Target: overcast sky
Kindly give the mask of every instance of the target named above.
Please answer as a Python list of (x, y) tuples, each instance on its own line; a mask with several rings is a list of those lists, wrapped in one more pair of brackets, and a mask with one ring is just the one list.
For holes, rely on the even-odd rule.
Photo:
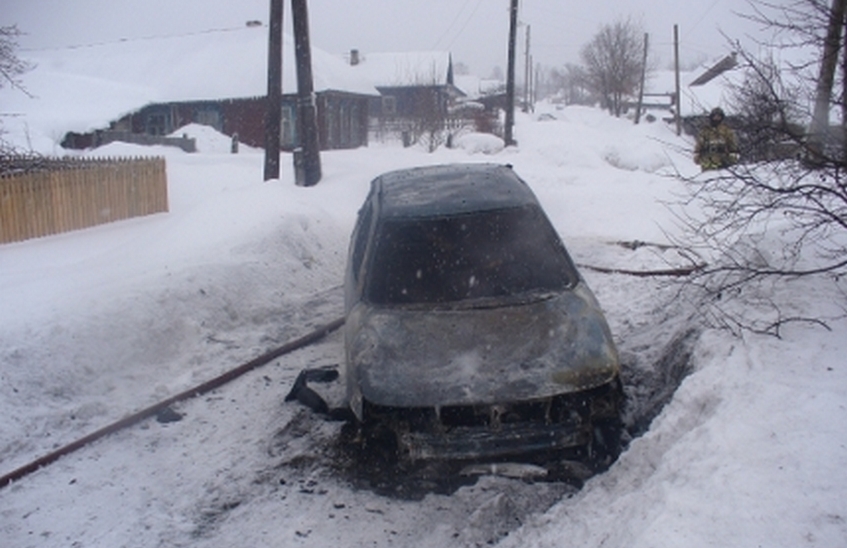
[[(449, 50), (455, 61), (465, 63), (473, 73), (486, 78), (495, 66), (506, 69), (509, 0), (309, 0), (312, 45), (340, 55), (355, 47), (363, 53), (381, 51)], [(757, 31), (753, 25), (733, 12), (748, 9), (744, 0), (521, 0), (518, 54), (523, 57), (526, 27), (530, 27), (532, 60), (551, 67), (579, 61), (579, 49), (605, 24), (629, 17), (649, 32), (652, 56), (663, 68), (673, 59), (673, 24), (678, 24), (682, 62), (700, 61), (721, 56), (729, 50), (721, 31), (736, 39)], [(270, 0), (1, 0), (0, 25), (16, 24), (26, 35), (20, 41), (21, 47), (34, 49), (62, 47), (199, 32), (243, 26), (249, 19), (267, 23)], [(287, 0), (285, 28), (290, 29), (290, 4)]]

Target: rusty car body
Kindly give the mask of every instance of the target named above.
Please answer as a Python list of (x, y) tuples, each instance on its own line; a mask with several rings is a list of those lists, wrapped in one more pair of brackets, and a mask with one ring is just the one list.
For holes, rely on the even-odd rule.
[(489, 164), (458, 164), (416, 168), (385, 173), (374, 180), (351, 236), (345, 280), (345, 365), (346, 401), (365, 433), (390, 431), (400, 457), (412, 459), (513, 459), (517, 456), (556, 455), (569, 448), (594, 468), (606, 466), (620, 453), (621, 395), (619, 356), (600, 306), (578, 271), (530, 187), (509, 166)]

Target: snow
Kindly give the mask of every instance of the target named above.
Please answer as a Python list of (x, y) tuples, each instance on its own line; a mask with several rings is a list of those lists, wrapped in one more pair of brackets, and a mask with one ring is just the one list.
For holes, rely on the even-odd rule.
[[(639, 403), (649, 387), (640, 381), (671, 372), (655, 370), (673, 336), (698, 327), (687, 375), (668, 403), (607, 473), (593, 477), (579, 491), (568, 485), (486, 476), (451, 493), (392, 496), (358, 483), (338, 455), (339, 424), (325, 422), (283, 398), (301, 368), (339, 363), (343, 357), (340, 334), (274, 361), (209, 394), (174, 406), (183, 420), (167, 424), (150, 419), (83, 448), (0, 490), (0, 538), (3, 546), (449, 546), (607, 546), (611, 547), (712, 546), (843, 546), (847, 537), (847, 382), (845, 320), (830, 321), (831, 330), (800, 324), (787, 326), (781, 339), (747, 333), (742, 337), (699, 327), (695, 311), (663, 281), (593, 271), (590, 266), (633, 269), (661, 267), (680, 258), (658, 247), (624, 248), (620, 240), (666, 244), (677, 229), (667, 205), (683, 189), (672, 170), (695, 176), (687, 144), (662, 123), (634, 125), (592, 108), (568, 107), (546, 122), (518, 114), (517, 145), (483, 154), (460, 148), (435, 151), (384, 145), (322, 153), (324, 178), (312, 189), (294, 186), (290, 155), (284, 155), (282, 179), (262, 183), (262, 152), (243, 147), (240, 154), (228, 154), (229, 139), (197, 125), (179, 130), (198, 139), (198, 153), (114, 143), (86, 154), (96, 156), (157, 154), (166, 157), (170, 212), (0, 247), (0, 472), (7, 472), (126, 415), (208, 379), (341, 315), (341, 282), (350, 231), (371, 179), (382, 172), (409, 166), (457, 162), (508, 162), (532, 186), (605, 310), (629, 372), (630, 396)], [(795, 292), (772, 297), (804, 310), (827, 310), (844, 299), (810, 279)], [(50, 150), (49, 114), (34, 100), (26, 116), (33, 134)], [(65, 104), (68, 117), (78, 112), (71, 102)], [(130, 104), (135, 96), (111, 97)]]
[(466, 151), (471, 154), (481, 153), (484, 154), (495, 154), (501, 151), (504, 147), (504, 143), (502, 139), (493, 135), (473, 132), (462, 135), (455, 140), (455, 146)]

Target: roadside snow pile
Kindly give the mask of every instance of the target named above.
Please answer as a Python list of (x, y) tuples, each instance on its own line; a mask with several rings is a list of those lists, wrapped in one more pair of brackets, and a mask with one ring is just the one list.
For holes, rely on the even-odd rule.
[[(844, 388), (847, 376), (842, 357), (847, 348), (843, 338), (818, 328), (802, 327), (792, 330), (784, 341), (758, 335), (737, 340), (724, 333), (708, 332), (700, 341), (695, 359), (697, 371), (685, 380), (673, 399), (643, 437), (636, 439), (609, 472), (590, 481), (579, 494), (562, 502), (509, 537), (503, 546), (559, 547), (564, 536), (572, 546), (652, 547), (705, 546), (842, 546), (847, 531), (844, 475), (832, 473), (847, 466), (842, 421), (846, 418)], [(840, 332), (847, 328), (844, 321), (833, 326)]]
[(504, 147), (504, 143), (502, 139), (494, 135), (482, 133), (468, 133), (457, 138), (455, 142), (455, 146), (466, 151), (471, 154), (483, 153), (484, 154), (495, 154), (501, 151)]
[[(179, 128), (168, 137), (186, 137), (195, 139), (198, 152), (218, 154), (223, 153), (232, 153), (233, 138), (226, 135), (209, 126), (195, 123), (192, 123)], [(237, 153), (263, 153), (263, 150), (248, 146), (242, 143), (238, 143)]]

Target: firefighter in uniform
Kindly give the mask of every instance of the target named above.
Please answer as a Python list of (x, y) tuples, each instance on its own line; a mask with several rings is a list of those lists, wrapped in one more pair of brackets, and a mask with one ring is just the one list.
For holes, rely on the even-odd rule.
[(697, 138), (694, 154), (694, 162), (700, 165), (703, 170), (723, 169), (735, 164), (739, 157), (736, 137), (733, 131), (724, 123), (725, 116), (722, 108), (714, 108), (709, 115), (709, 125), (702, 129)]

